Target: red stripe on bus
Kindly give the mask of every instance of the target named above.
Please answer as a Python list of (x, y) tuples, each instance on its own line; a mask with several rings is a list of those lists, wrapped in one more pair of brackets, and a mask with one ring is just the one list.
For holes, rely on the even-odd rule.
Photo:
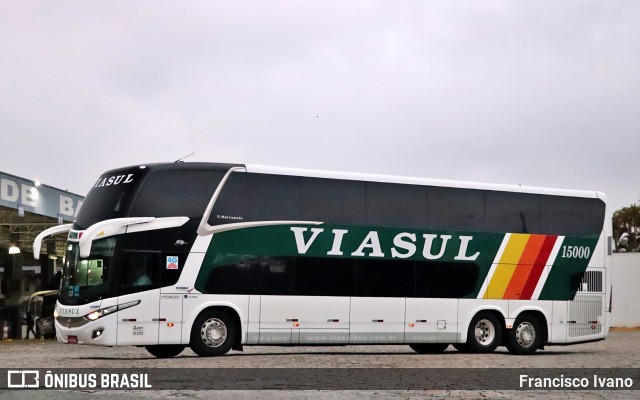
[(530, 300), (546, 265), (558, 237), (559, 236), (554, 235), (552, 236), (547, 236), (538, 255), (528, 279), (523, 289), (520, 299), (526, 300)]

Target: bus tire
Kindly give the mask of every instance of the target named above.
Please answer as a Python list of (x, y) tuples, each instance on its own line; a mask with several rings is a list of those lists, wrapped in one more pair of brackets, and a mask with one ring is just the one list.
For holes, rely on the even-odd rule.
[(477, 313), (469, 324), (466, 347), (470, 353), (486, 353), (493, 352), (501, 342), (502, 338), (502, 330), (500, 322), (494, 313), (485, 311)]
[(227, 311), (212, 309), (203, 311), (196, 319), (192, 328), (191, 333), (190, 348), (197, 354), (204, 357), (219, 356), (226, 354), (233, 346), (236, 335), (236, 325), (233, 319)]
[(530, 314), (525, 314), (517, 317), (512, 329), (508, 331), (507, 343), (506, 346), (510, 353), (518, 355), (527, 355), (535, 353), (536, 351), (541, 345), (543, 333), (541, 325), (538, 318)]
[(149, 345), (144, 348), (152, 355), (158, 358), (171, 358), (176, 356), (180, 354), (184, 350), (185, 346), (183, 345)]
[(410, 348), (418, 353), (423, 354), (438, 354), (444, 352), (450, 345), (446, 343), (420, 343), (418, 344), (409, 344)]

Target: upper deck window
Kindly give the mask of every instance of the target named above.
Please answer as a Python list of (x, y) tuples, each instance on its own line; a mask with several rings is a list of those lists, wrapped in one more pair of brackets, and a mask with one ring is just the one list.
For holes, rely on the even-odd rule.
[(328, 223), (363, 225), (366, 219), (365, 182), (315, 178), (302, 178), (300, 184), (300, 219), (310, 221), (322, 221)]
[(456, 188), (434, 187), (429, 187), (427, 193), (428, 227), (436, 229), (467, 230), (468, 231), (483, 231), (485, 227), (484, 191), (478, 190), (473, 190)]
[(206, 170), (167, 170), (152, 173), (142, 187), (128, 216), (135, 217), (170, 217), (174, 216), (201, 217), (213, 193), (224, 175), (224, 171)]
[(263, 174), (239, 173), (233, 173), (227, 181), (216, 202), (209, 221), (211, 225), (239, 222), (277, 220), (299, 220), (299, 178), (295, 177)]
[(540, 196), (535, 194), (518, 193), (491, 191), (485, 192), (486, 210), (486, 230), (496, 232), (535, 233), (540, 233)]
[(367, 224), (372, 225), (376, 225), (419, 228), (425, 226), (427, 219), (426, 188), (422, 186), (381, 183), (375, 182), (367, 182), (366, 187), (367, 191), (366, 206), (366, 212)]

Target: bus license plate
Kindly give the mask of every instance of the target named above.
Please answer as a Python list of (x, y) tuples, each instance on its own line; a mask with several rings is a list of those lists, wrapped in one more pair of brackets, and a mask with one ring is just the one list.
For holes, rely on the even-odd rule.
[(77, 344), (78, 342), (77, 336), (68, 336), (68, 342), (66, 343), (71, 344)]

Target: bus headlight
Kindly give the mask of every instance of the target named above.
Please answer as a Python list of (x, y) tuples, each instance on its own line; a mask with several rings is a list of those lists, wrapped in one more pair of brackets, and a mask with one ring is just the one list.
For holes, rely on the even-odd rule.
[(130, 302), (109, 307), (94, 311), (84, 316), (84, 318), (93, 321), (123, 309), (129, 308), (139, 304), (140, 300)]

